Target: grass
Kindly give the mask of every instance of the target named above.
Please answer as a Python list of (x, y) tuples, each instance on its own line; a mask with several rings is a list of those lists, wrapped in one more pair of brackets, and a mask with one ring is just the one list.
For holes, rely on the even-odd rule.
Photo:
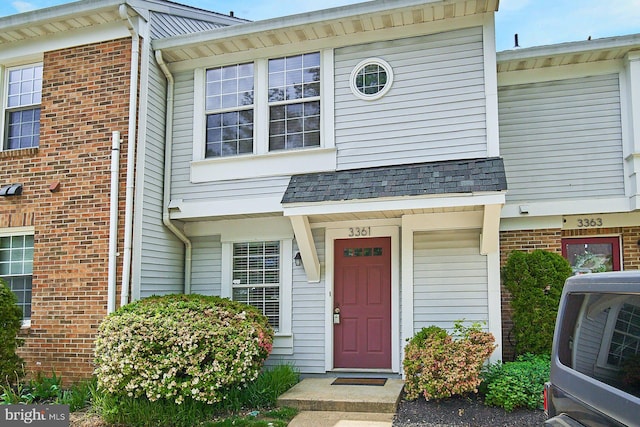
[(94, 389), (93, 402), (94, 408), (108, 424), (122, 424), (131, 427), (163, 426), (182, 427), (205, 426), (269, 426), (273, 427), (284, 426), (296, 415), (296, 411), (290, 408), (274, 409), (278, 397), (299, 381), (299, 375), (291, 366), (283, 365), (264, 370), (257, 379), (243, 388), (231, 388), (225, 393), (226, 399), (218, 404), (211, 405), (193, 400), (187, 400), (179, 405), (170, 400), (159, 400), (151, 403), (148, 399), (111, 395)]
[(283, 365), (264, 370), (256, 380), (244, 388), (227, 389), (226, 399), (218, 404), (210, 405), (192, 400), (188, 400), (179, 405), (172, 401), (162, 400), (151, 402), (146, 399), (112, 395), (98, 389), (95, 379), (77, 384), (68, 389), (62, 389), (62, 379), (53, 373), (50, 377), (40, 375), (28, 382), (18, 382), (16, 386), (0, 386), (0, 404), (14, 404), (18, 403), (35, 404), (67, 404), (73, 412), (88, 408), (109, 424), (131, 427), (195, 427), (239, 426), (256, 427), (285, 427), (298, 411), (291, 408), (276, 408), (276, 401), (279, 396), (299, 381), (299, 374), (290, 365)]
[(50, 376), (46, 376), (39, 372), (36, 377), (25, 383), (19, 379), (14, 386), (6, 385), (0, 385), (0, 404), (54, 404), (69, 405), (71, 412), (81, 409), (89, 405), (92, 394), (92, 387), (95, 387), (95, 380), (84, 381), (76, 384), (67, 389), (63, 388), (62, 383), (62, 379), (54, 373)]

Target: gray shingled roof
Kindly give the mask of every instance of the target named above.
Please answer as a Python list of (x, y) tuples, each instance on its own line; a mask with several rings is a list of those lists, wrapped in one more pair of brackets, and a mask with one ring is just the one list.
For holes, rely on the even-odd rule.
[(500, 157), (423, 163), (419, 164), (399, 165), (332, 172), (296, 175), (291, 178), (282, 200), (282, 204), (353, 200), (389, 197), (404, 197), (461, 193), (502, 191), (507, 189), (506, 179), (503, 161)]

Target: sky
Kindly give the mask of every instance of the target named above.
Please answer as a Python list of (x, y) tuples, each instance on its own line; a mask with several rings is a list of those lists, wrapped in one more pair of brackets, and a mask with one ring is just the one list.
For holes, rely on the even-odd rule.
[[(499, 10), (496, 16), (496, 43), (498, 52), (514, 48), (514, 34), (518, 34), (520, 48), (583, 40), (640, 33), (640, 0), (501, 0)], [(176, 0), (180, 3), (227, 14), (231, 11), (238, 17), (255, 21), (362, 2), (357, 0)], [(2, 0), (0, 4), (0, 17), (71, 2), (67, 0)]]

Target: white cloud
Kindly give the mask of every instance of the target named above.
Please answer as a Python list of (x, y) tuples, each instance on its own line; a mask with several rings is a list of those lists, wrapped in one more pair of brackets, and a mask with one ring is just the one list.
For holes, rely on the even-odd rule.
[(31, 11), (36, 9), (40, 6), (36, 6), (31, 3), (23, 1), (14, 1), (10, 4), (15, 8), (17, 12), (21, 13)]

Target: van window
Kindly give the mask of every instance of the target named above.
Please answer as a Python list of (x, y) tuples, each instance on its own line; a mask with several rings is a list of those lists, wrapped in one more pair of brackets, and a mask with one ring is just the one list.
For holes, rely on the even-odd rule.
[(607, 293), (599, 293), (579, 294), (567, 294), (559, 339), (558, 357), (562, 364), (583, 374), (634, 395), (640, 397), (640, 296), (636, 295)]

